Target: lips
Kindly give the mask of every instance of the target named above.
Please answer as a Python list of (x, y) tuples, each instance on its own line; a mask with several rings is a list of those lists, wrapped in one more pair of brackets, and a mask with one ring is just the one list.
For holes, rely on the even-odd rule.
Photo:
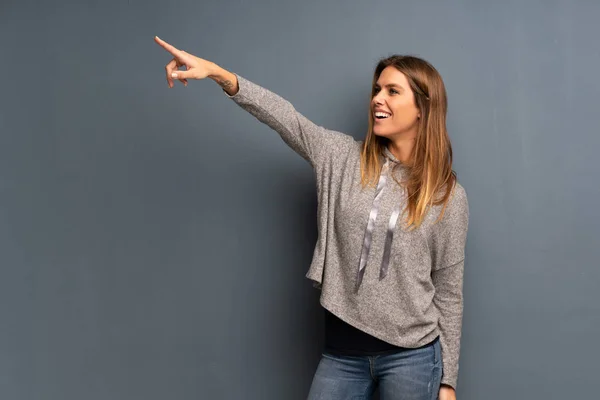
[(375, 111), (373, 115), (374, 115), (375, 122), (376, 121), (382, 121), (390, 117), (391, 115), (390, 113), (382, 111)]
[(373, 115), (375, 119), (380, 121), (389, 118), (391, 115), (392, 114), (385, 110), (380, 108), (375, 108), (377, 109), (374, 109)]

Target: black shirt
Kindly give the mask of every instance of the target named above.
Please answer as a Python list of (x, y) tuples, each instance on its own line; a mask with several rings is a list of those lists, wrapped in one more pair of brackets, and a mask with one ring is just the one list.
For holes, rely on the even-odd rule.
[(325, 310), (325, 351), (330, 353), (353, 356), (354, 355), (358, 356), (363, 355), (377, 355), (396, 352), (405, 350), (405, 348), (396, 346), (374, 337), (358, 329), (343, 321), (327, 310)]

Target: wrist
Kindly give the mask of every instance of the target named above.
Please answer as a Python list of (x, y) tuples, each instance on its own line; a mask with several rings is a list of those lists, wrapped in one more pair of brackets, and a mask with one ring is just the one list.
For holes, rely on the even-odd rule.
[(214, 80), (228, 95), (232, 96), (236, 94), (239, 90), (239, 86), (238, 81), (236, 75), (215, 64), (209, 68), (209, 73), (208, 77)]
[(216, 81), (221, 77), (221, 79), (224, 71), (220, 66), (215, 63), (211, 62), (209, 65), (208, 70), (208, 77)]

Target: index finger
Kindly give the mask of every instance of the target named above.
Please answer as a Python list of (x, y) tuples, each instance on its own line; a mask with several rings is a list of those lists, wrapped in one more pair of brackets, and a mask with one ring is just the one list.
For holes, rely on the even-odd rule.
[(157, 43), (166, 50), (173, 55), (177, 57), (181, 56), (181, 51), (168, 43), (164, 41), (157, 36), (155, 36), (155, 42)]

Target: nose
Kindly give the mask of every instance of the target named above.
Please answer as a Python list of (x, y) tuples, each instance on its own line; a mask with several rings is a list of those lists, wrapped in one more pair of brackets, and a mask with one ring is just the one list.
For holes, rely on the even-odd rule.
[(383, 98), (382, 100), (381, 92), (379, 92), (373, 97), (372, 101), (373, 105), (382, 105), (383, 103)]

